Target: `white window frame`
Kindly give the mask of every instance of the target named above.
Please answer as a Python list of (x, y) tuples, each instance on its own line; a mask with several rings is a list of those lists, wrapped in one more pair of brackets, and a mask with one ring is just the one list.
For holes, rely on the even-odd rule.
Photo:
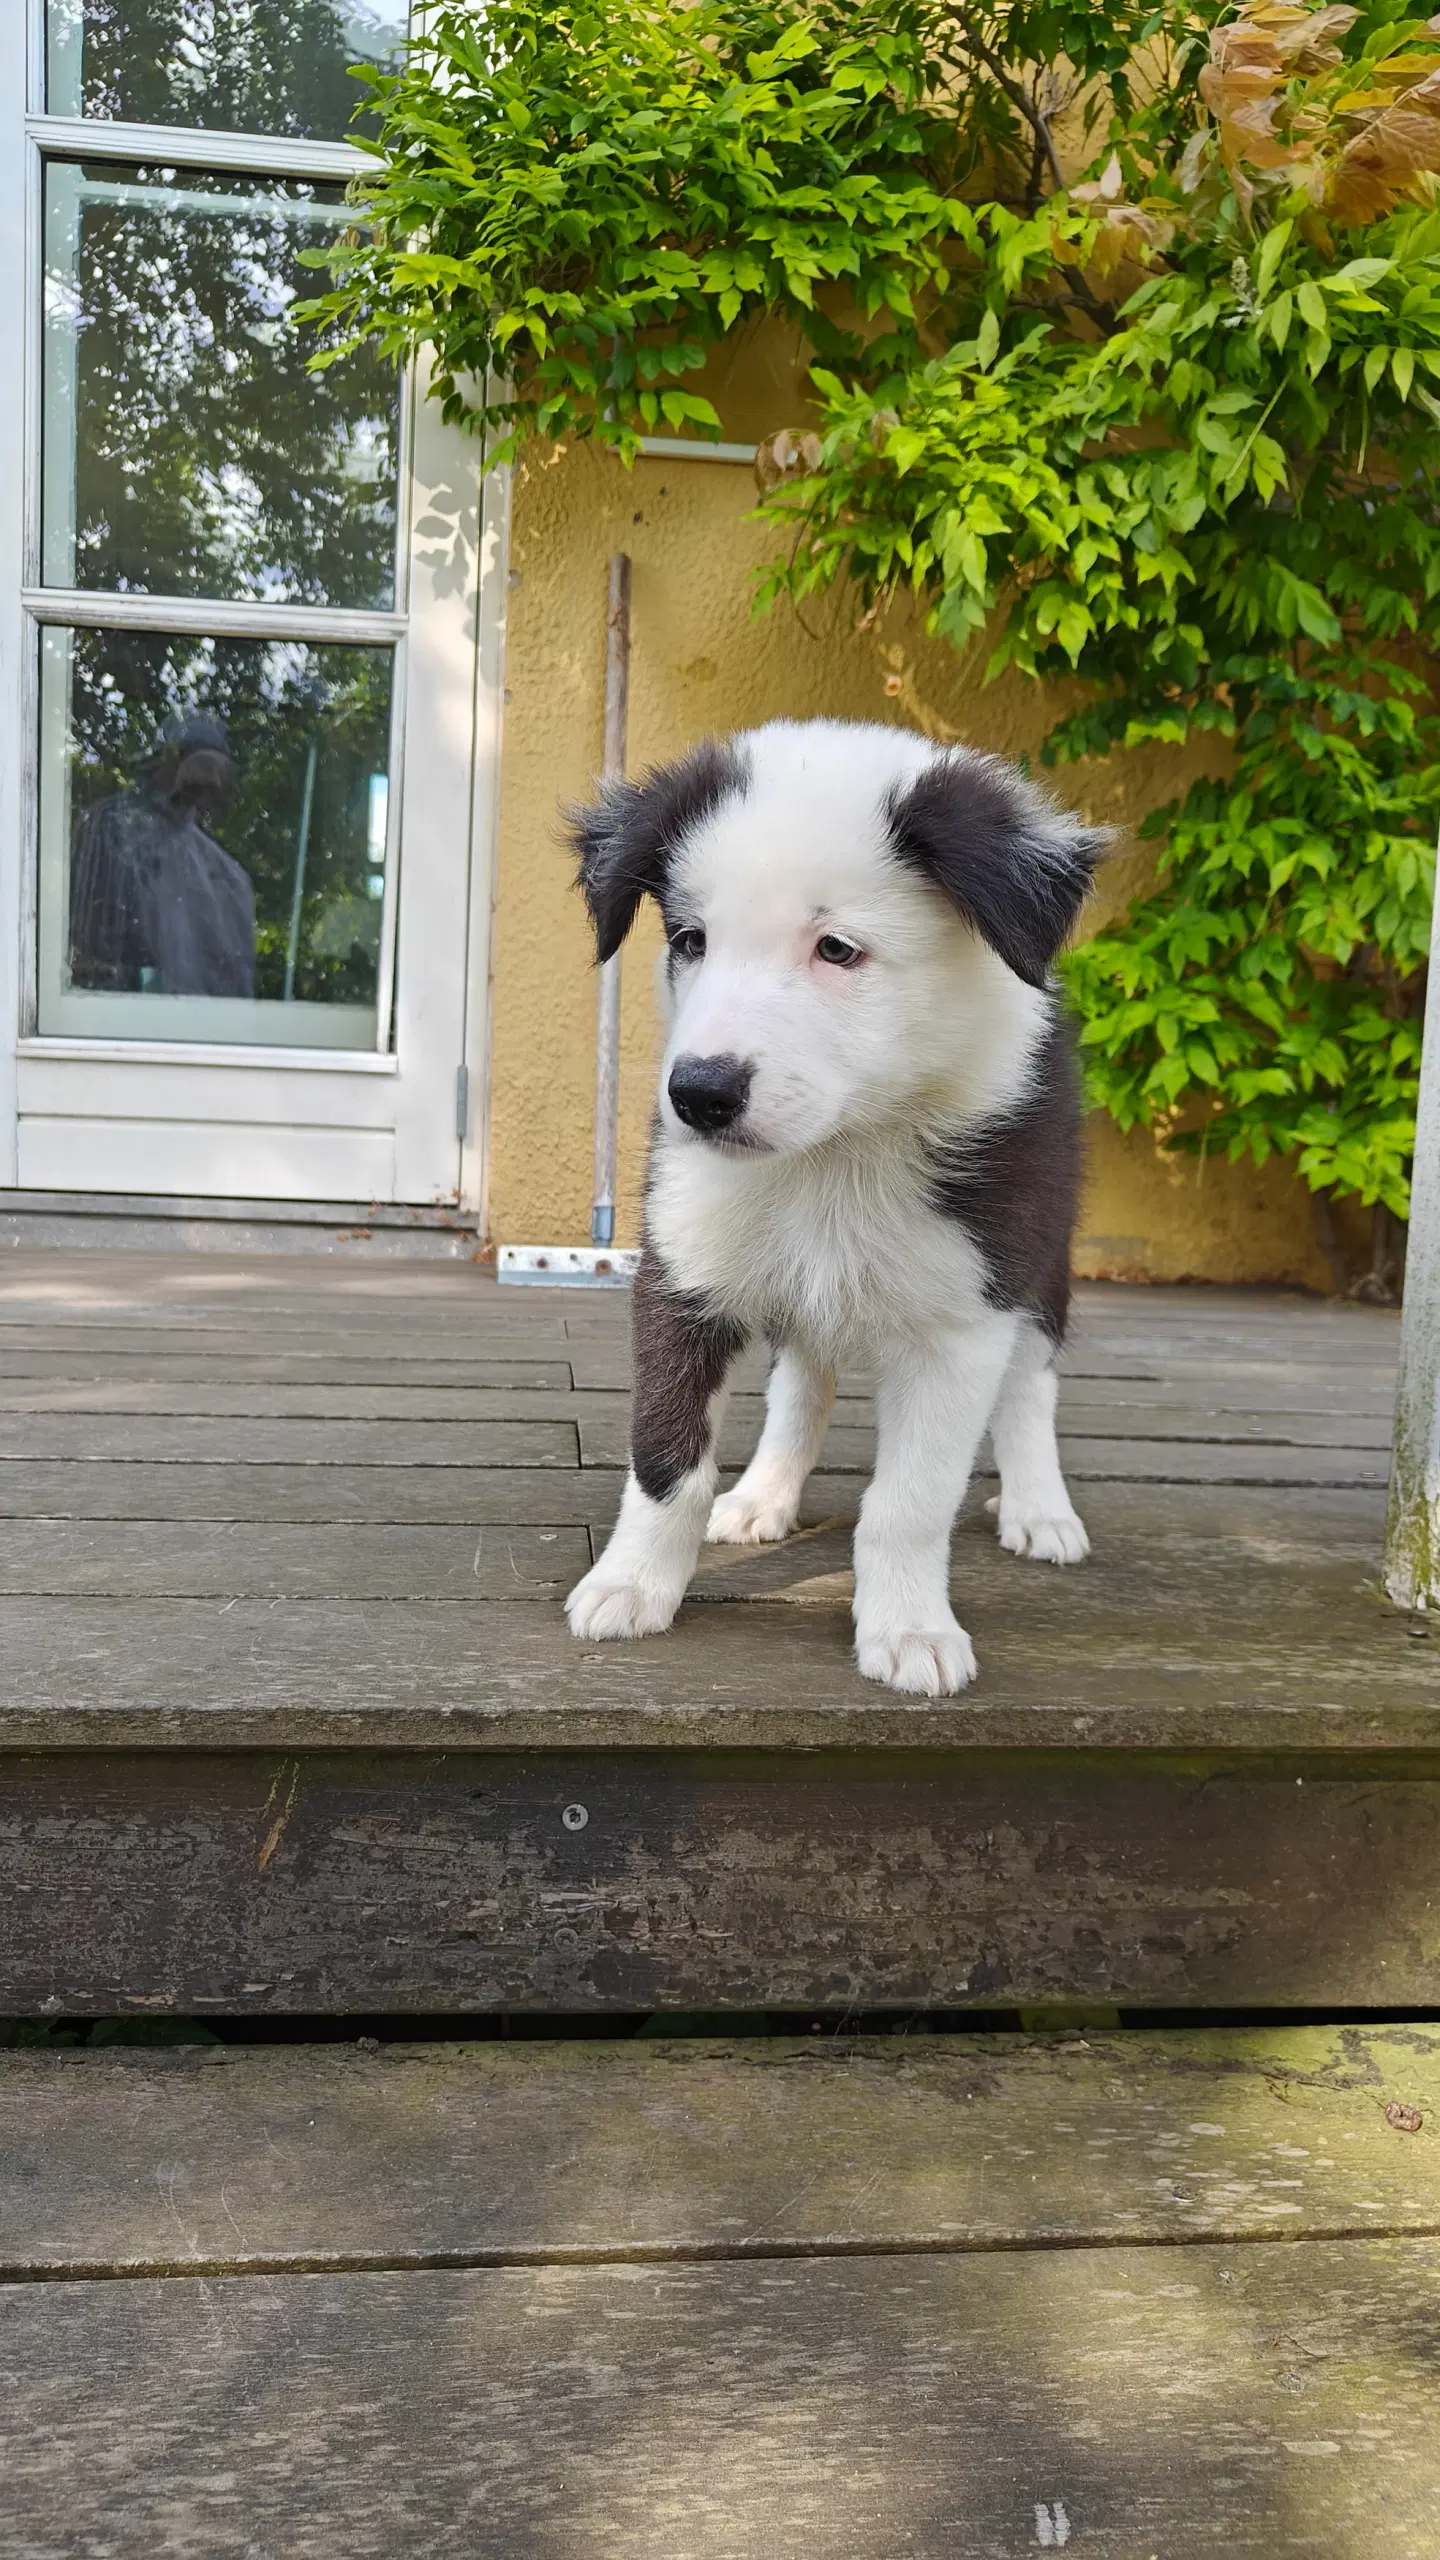
[[(23, 1077), (82, 1062), (112, 1080), (129, 1068), (242, 1069), (258, 1101), (265, 1069), (328, 1079), (393, 1077), (397, 1199), (451, 1201), (485, 1216), (489, 987), (508, 561), (509, 475), (481, 475), (475, 440), (442, 426), (413, 367), (402, 385), (394, 611), (126, 597), (42, 585), (40, 499), (44, 162), (76, 157), (342, 183), (369, 164), (350, 144), (45, 115), (44, 0), (0, 9), (0, 98), (24, 99), (23, 148), (0, 152), (0, 271), (12, 280), (0, 301), (0, 1189), (17, 1185)], [(380, 644), (394, 651), (386, 850), (374, 1048), (336, 1049), (38, 1034), (36, 1025), (39, 774), (38, 631), (44, 624)], [(476, 511), (478, 592), (447, 601), (448, 581), (432, 578), (412, 537), (438, 486), (469, 480)], [(464, 684), (471, 728), (467, 770), (433, 752), (427, 708), (438, 683), (447, 690), (452, 738), (457, 680)], [(419, 892), (420, 850), (437, 838), (465, 872), (464, 909), (451, 893), (443, 915), (428, 913)], [(458, 1003), (435, 1004), (437, 981), (464, 968)]]

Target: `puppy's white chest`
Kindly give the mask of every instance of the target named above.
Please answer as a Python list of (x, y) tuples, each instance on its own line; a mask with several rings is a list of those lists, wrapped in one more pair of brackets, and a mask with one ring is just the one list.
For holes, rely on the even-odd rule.
[(653, 1170), (648, 1227), (675, 1284), (720, 1306), (756, 1334), (802, 1342), (825, 1360), (869, 1361), (890, 1341), (923, 1339), (970, 1320), (985, 1310), (985, 1274), (981, 1257), (961, 1226), (936, 1214), (927, 1200), (922, 1168), (908, 1146), (856, 1156), (828, 1151), (823, 1157), (732, 1162), (696, 1148), (673, 1149), (661, 1143)]

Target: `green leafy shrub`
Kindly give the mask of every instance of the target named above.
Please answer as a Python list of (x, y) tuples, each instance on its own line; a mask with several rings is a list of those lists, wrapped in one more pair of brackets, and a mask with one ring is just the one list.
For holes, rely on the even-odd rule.
[[(504, 459), (524, 435), (595, 434), (630, 455), (641, 433), (697, 427), (719, 435), (714, 406), (684, 385), (716, 342), (757, 309), (790, 308), (834, 359), (854, 361), (865, 339), (880, 339), (870, 361), (915, 354), (915, 301), (944, 289), (946, 245), (959, 210), (945, 187), (950, 125), (923, 101), (927, 62), (912, 25), (834, 0), (802, 12), (764, 0), (626, 0), (618, 9), (569, 0), (504, 0), (482, 11), (465, 1), (436, 9), (402, 74), (363, 73), (382, 114), (376, 176), (362, 187), (367, 225), (332, 258), (338, 289), (305, 310), (338, 321), (347, 347), (377, 337), (388, 354), (433, 346), (445, 412), (483, 426)], [(848, 329), (816, 307), (816, 290), (839, 282), (851, 311)]]
[(499, 0), (483, 14), (445, 9), (403, 76), (375, 83), (382, 130), (367, 216), (318, 312), (348, 337), (437, 347), (442, 397), (513, 450), (526, 434), (591, 434), (624, 450), (657, 424), (719, 429), (706, 405), (677, 387), (715, 341), (761, 309), (788, 314), (810, 346), (819, 436), (775, 440), (765, 507), (783, 538), (766, 596), (849, 583), (867, 612), (906, 587), (958, 649), (1083, 692), (1046, 741), (1047, 761), (1216, 733), (1226, 769), (1149, 817), (1161, 849), (1155, 888), (1067, 963), (1098, 1103), (1178, 1147), (1293, 1160), (1310, 1186), (1405, 1212), (1440, 774), (1440, 726), (1427, 675), (1440, 617), (1440, 212), (1440, 34), (1380, 0), (1363, 9), (1260, 0), (1234, 13), (1198, 0), (1139, 7), (905, 5), (618, 7), (593, 17), (558, 0)]

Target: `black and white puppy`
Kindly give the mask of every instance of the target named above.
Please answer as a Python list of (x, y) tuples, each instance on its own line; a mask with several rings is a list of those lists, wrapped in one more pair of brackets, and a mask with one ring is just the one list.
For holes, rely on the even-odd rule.
[[(861, 1672), (909, 1694), (953, 1694), (975, 1675), (973, 1648), (949, 1605), (950, 1531), (987, 1424), (1000, 1473), (999, 1540), (1014, 1553), (1066, 1564), (1089, 1552), (1057, 1457), (1055, 1359), (1065, 1328), (1079, 1167), (1078, 1075), (1049, 968), (1075, 920), (1104, 840), (999, 761), (883, 726), (778, 722), (698, 749), (643, 780), (610, 787), (572, 823), (601, 960), (619, 948), (646, 893), (659, 902), (669, 943), (670, 1023), (648, 1174), (644, 1243), (633, 1303), (635, 1394), (631, 1469), (611, 1542), (566, 1603), (578, 1638), (635, 1638), (670, 1626), (706, 1539), (741, 1543), (784, 1538), (823, 1443), (839, 1365), (867, 1370), (875, 1381), (879, 1455), (855, 1532), (855, 1642)], [(752, 1336), (773, 1346), (764, 1432), (735, 1488), (716, 1499), (715, 1439), (731, 1364)]]

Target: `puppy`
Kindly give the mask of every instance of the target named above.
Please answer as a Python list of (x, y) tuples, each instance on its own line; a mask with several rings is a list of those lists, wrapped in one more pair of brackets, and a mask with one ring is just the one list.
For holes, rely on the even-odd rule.
[[(998, 760), (881, 726), (778, 722), (696, 750), (643, 780), (611, 786), (572, 823), (600, 960), (618, 950), (645, 894), (658, 901), (667, 935), (671, 1018), (648, 1171), (643, 1249), (633, 1297), (634, 1401), (631, 1466), (614, 1535), (566, 1604), (579, 1638), (636, 1638), (670, 1626), (706, 1539), (743, 1544), (786, 1537), (821, 1449), (840, 1365), (866, 1369), (875, 1381), (879, 1453), (854, 1540), (856, 1653), (862, 1674), (911, 1695), (951, 1695), (975, 1677), (973, 1648), (949, 1605), (951, 1529), (987, 1425), (1000, 1472), (999, 1541), (1015, 1554), (1069, 1564), (1089, 1552), (1058, 1463), (1055, 1360), (1065, 1329), (1079, 1168), (1079, 1094), (1072, 1044), (1049, 970), (1081, 907), (1103, 839)], [(732, 1363), (756, 1336), (773, 1348), (764, 1427), (754, 1458), (732, 1490), (718, 1497), (714, 1445)]]

